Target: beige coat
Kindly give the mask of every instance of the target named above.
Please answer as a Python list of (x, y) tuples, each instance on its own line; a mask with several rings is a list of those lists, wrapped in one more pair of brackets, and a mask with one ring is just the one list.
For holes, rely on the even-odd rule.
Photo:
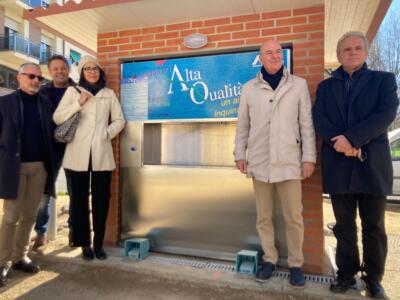
[(234, 152), (235, 160), (247, 160), (248, 166), (247, 175), (261, 181), (274, 183), (294, 179), (301, 179), (301, 162), (316, 162), (316, 154), (315, 135), (312, 118), (311, 107), (311, 102), (306, 81), (298, 76), (288, 74), (286, 68), (279, 85), (275, 91), (264, 81), (260, 72), (257, 74), (256, 78), (249, 81), (243, 87), (240, 102)]
[[(74, 87), (69, 87), (66, 91), (59, 105), (54, 113), (53, 117), (55, 124), (60, 124), (67, 120), (75, 113), (81, 111), (81, 118), (73, 140), (67, 144), (63, 162), (64, 168), (76, 171), (88, 171), (89, 159), (91, 153), (92, 165), (93, 171), (101, 171), (112, 170), (116, 167), (112, 148), (111, 141), (123, 128), (125, 123), (120, 104), (112, 89), (104, 88), (97, 93), (96, 96), (92, 96), (82, 107), (79, 103), (80, 95)], [(83, 91), (90, 93), (80, 87), (79, 88)]]

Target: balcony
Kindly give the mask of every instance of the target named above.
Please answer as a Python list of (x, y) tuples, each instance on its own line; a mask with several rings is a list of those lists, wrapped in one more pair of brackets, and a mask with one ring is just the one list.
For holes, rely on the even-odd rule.
[(19, 0), (22, 2), (26, 4), (32, 8), (42, 7), (46, 8), (50, 5), (49, 2), (50, 1), (40, 0)]
[(12, 35), (0, 35), (0, 60), (2, 61), (2, 65), (12, 69), (17, 70), (21, 64), (30, 62), (39, 64), (40, 52), (40, 46), (36, 44), (32, 43), (32, 41), (17, 34)]
[(39, 59), (40, 55), (40, 46), (31, 42), (30, 40), (21, 36), (17, 34), (14, 34), (9, 36), (1, 35), (0, 36), (0, 51), (10, 51), (19, 53), (28, 57), (31, 57), (35, 59)]

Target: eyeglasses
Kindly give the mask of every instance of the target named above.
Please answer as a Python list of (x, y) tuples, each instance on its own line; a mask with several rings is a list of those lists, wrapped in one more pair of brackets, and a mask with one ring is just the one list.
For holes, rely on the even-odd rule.
[(44, 80), (44, 77), (29, 73), (21, 73), (21, 74), (27, 76), (30, 80), (34, 80), (36, 77), (40, 83), (42, 81)]
[(99, 67), (92, 67), (94, 68), (90, 67), (85, 67), (82, 69), (86, 72), (93, 73), (98, 73), (100, 71)]

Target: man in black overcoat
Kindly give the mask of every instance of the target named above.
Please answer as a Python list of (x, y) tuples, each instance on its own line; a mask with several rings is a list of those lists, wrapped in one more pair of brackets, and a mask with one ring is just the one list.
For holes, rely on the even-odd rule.
[(53, 140), (52, 103), (38, 96), (39, 87), (42, 80), (40, 66), (32, 63), (22, 64), (17, 75), (19, 86), (18, 90), (8, 95), (0, 97), (0, 197), (4, 203), (3, 207), (4, 213), (0, 227), (0, 287), (6, 284), (10, 267), (30, 273), (36, 273), (41, 269), (27, 257), (30, 233), (34, 224), (41, 197), (44, 192), (54, 195), (53, 148)]
[[(369, 70), (365, 62), (368, 54), (368, 45), (366, 37), (361, 32), (347, 32), (337, 43), (337, 56), (341, 66), (333, 72), (331, 78), (322, 81), (317, 88), (317, 98), (313, 110), (314, 123), (316, 130), (322, 138), (322, 172), (324, 193), (330, 194), (336, 222), (333, 230), (337, 240), (336, 259), (338, 269), (336, 281), (331, 285), (331, 292), (344, 293), (355, 284), (355, 276), (360, 270), (370, 296), (374, 298), (385, 298), (385, 292), (380, 283), (383, 277), (387, 250), (387, 239), (384, 222), (386, 197), (392, 190), (393, 174), (387, 130), (396, 115), (398, 105), (397, 88), (393, 73)], [(357, 233), (356, 222), (357, 206), (361, 220), (362, 230), (363, 257), (361, 262), (357, 245)]]

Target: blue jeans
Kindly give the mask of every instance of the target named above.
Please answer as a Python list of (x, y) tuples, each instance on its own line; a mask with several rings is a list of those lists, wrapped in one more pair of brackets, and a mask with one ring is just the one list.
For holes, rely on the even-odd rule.
[[(50, 216), (50, 203), (54, 198), (49, 195), (45, 194), (43, 194), (36, 219), (36, 223), (34, 229), (36, 231), (37, 235), (42, 235), (42, 236), (46, 234), (48, 230), (48, 223)], [(72, 229), (72, 219), (71, 217), (72, 213), (72, 209), (70, 204), (69, 206), (69, 216), (67, 221), (69, 229)], [(70, 181), (68, 177), (66, 177), (68, 194), (71, 195), (70, 190)]]

